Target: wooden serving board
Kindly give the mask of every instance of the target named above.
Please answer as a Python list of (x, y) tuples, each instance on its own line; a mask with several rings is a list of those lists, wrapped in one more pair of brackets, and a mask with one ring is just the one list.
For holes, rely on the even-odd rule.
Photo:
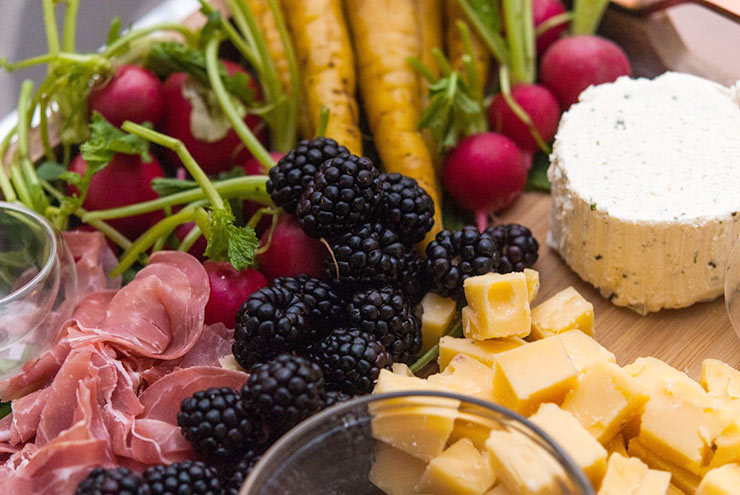
[(642, 316), (628, 309), (615, 306), (601, 296), (597, 290), (582, 280), (565, 264), (556, 251), (545, 244), (549, 220), (550, 196), (543, 193), (530, 192), (525, 194), (511, 207), (497, 218), (500, 223), (516, 222), (528, 226), (540, 243), (540, 256), (534, 267), (540, 272), (541, 288), (535, 304), (571, 285), (594, 305), (596, 339), (616, 355), (620, 365), (625, 365), (642, 356), (654, 356), (687, 373), (693, 378), (699, 380), (702, 360), (709, 358), (719, 359), (736, 368), (740, 368), (740, 340), (733, 330), (722, 297), (712, 302), (702, 303), (678, 310), (666, 310)]

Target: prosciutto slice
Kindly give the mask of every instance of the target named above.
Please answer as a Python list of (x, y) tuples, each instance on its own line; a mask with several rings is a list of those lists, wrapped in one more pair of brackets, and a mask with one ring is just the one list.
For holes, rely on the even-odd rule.
[(91, 270), (89, 284), (101, 289), (86, 296), (78, 305), (71, 319), (60, 328), (55, 346), (35, 361), (27, 364), (20, 374), (0, 384), (0, 397), (14, 398), (12, 414), (0, 421), (0, 486), (11, 492), (44, 495), (71, 495), (79, 482), (95, 466), (123, 465), (140, 471), (153, 464), (178, 462), (196, 457), (190, 445), (181, 434), (176, 418), (180, 402), (196, 391), (211, 387), (241, 387), (247, 379), (246, 373), (218, 368), (218, 359), (230, 352), (233, 332), (222, 325), (203, 326), (203, 315), (209, 292), (208, 280), (202, 265), (187, 253), (162, 252), (155, 254), (132, 282), (120, 290), (110, 290)]

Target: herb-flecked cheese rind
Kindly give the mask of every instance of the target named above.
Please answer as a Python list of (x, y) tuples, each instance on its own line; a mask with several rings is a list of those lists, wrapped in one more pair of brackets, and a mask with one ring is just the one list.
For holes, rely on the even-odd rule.
[(723, 292), (723, 276), (733, 244), (740, 234), (740, 85), (729, 89), (718, 84), (692, 75), (668, 72), (652, 80), (623, 77), (614, 82), (589, 88), (562, 118), (555, 140), (548, 176), (552, 186), (552, 203), (548, 242), (579, 276), (596, 287), (616, 305), (627, 306), (640, 313), (688, 306), (696, 302), (715, 298)]

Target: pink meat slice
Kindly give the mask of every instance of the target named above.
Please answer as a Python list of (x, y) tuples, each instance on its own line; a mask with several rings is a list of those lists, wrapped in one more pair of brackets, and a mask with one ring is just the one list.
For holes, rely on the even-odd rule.
[(121, 277), (110, 278), (106, 275), (117, 265), (117, 259), (107, 243), (103, 234), (99, 232), (65, 231), (62, 235), (74, 259), (77, 276), (77, 296), (79, 300), (92, 293), (105, 289), (119, 289), (121, 282)]

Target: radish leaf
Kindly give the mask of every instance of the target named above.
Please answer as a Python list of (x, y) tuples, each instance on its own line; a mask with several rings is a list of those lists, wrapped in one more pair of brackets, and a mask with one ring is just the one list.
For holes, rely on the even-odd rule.
[(151, 162), (151, 157), (149, 153), (149, 143), (144, 138), (127, 133), (112, 125), (99, 113), (95, 112), (92, 119), (90, 139), (81, 145), (80, 151), (87, 164), (85, 175), (92, 176), (108, 164), (116, 153), (121, 153), (139, 155), (144, 162)]
[(228, 260), (238, 271), (251, 266), (254, 262), (254, 253), (259, 243), (254, 230), (250, 227), (237, 227), (234, 223), (234, 217), (232, 213), (225, 209), (213, 209), (210, 213), (208, 242), (205, 254), (209, 259), (216, 261)]

